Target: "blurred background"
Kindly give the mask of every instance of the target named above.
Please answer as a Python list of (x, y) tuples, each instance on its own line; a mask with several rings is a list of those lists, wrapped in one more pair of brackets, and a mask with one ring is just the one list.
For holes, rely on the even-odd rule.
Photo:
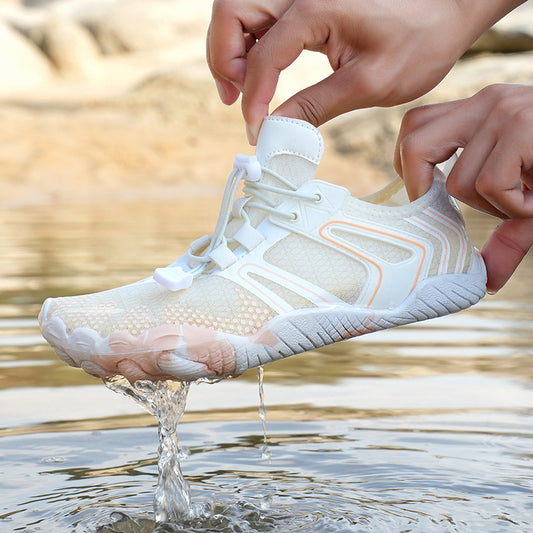
[[(228, 109), (219, 102), (205, 60), (205, 37), (211, 10), (211, 0), (0, 0), (0, 163), (2, 171), (1, 207), (16, 207), (33, 204), (60, 203), (181, 194), (183, 190), (221, 188), (235, 152), (247, 150), (243, 125), (238, 105)], [(485, 85), (496, 82), (530, 83), (533, 75), (533, 6), (528, 1), (482, 37), (449, 77), (422, 102), (439, 101), (469, 96)], [(402, 114), (415, 103), (404, 106), (350, 113), (322, 129), (327, 139), (327, 159), (321, 173), (364, 192), (375, 188), (378, 180), (391, 176), (391, 150)], [(307, 53), (282, 76), (276, 100), (280, 101), (329, 72), (329, 63), (319, 54)]]
[[(219, 102), (204, 56), (211, 0), (0, 0), (0, 484), (3, 494), (0, 513), (0, 531), (92, 532), (115, 519), (123, 525), (109, 531), (153, 531), (150, 513), (157, 454), (155, 420), (131, 401), (109, 391), (97, 380), (60, 362), (39, 334), (36, 317), (45, 297), (93, 292), (144, 278), (182, 254), (194, 238), (213, 231), (222, 191), (237, 152), (250, 153), (238, 104), (229, 109)], [(192, 484), (193, 499), (206, 495), (227, 503), (243, 497), (246, 505), (219, 512), (228, 519), (226, 526), (198, 525), (196, 531), (482, 531), (528, 531), (533, 527), (532, 443), (533, 385), (533, 263), (530, 253), (505, 289), (461, 314), (371, 335), (269, 365), (264, 372), (272, 461), (260, 461), (261, 428), (255, 370), (219, 384), (193, 386), (179, 436), (192, 453), (182, 468)], [(349, 187), (355, 195), (375, 191), (393, 177), (392, 152), (403, 112), (415, 105), (465, 97), (494, 82), (533, 83), (533, 4), (530, 0), (483, 35), (440, 85), (420, 101), (390, 109), (361, 110), (342, 116), (321, 128), (327, 149), (318, 177)], [(276, 98), (277, 103), (330, 72), (326, 58), (307, 52), (282, 76)], [(481, 247), (497, 220), (464, 208), (471, 237)], [(125, 515), (109, 518), (119, 508)]]

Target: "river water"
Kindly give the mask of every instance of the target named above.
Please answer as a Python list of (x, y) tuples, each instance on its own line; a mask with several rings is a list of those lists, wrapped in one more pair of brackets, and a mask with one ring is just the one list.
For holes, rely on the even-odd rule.
[[(155, 419), (132, 401), (108, 390), (101, 382), (59, 361), (39, 334), (36, 316), (44, 298), (104, 289), (145, 277), (183, 252), (193, 238), (212, 231), (218, 210), (218, 198), (206, 196), (154, 201), (29, 207), (0, 212), (0, 504), (0, 531), (101, 533), (298, 531), (303, 532), (523, 532), (533, 530), (533, 259), (530, 255), (504, 291), (457, 315), (378, 333), (271, 364), (264, 368), (264, 394), (267, 410), (268, 454), (264, 448), (263, 422), (258, 413), (257, 369), (238, 378), (213, 384), (192, 384), (179, 432), (183, 473), (190, 486), (192, 500), (206, 511), (182, 523), (156, 526), (152, 508), (157, 472), (158, 435)], [(468, 211), (468, 225), (475, 241), (481, 244), (494, 224), (491, 219)]]

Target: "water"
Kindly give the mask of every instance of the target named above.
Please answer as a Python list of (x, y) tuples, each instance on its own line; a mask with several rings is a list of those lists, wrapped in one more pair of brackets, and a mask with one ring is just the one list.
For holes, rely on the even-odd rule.
[[(168, 264), (195, 236), (208, 233), (215, 223), (218, 199), (203, 198), (161, 201), (32, 208), (0, 212), (0, 446), (0, 532), (209, 532), (295, 531), (302, 532), (523, 532), (533, 529), (533, 302), (533, 262), (529, 256), (511, 283), (501, 293), (460, 314), (379, 333), (271, 364), (264, 368), (270, 460), (260, 458), (266, 437), (258, 410), (258, 373), (254, 369), (237, 379), (191, 385), (179, 431), (182, 468), (192, 503), (205, 511), (178, 524), (157, 523), (152, 504), (159, 476), (157, 420), (131, 400), (108, 390), (101, 382), (60, 362), (40, 337), (35, 318), (44, 296), (81, 293), (119, 285), (149, 275), (154, 266)], [(479, 244), (485, 239), (494, 222), (480, 215), (469, 214), (469, 228)]]
[(257, 370), (258, 374), (259, 403), (259, 417), (262, 423), (263, 435), (263, 444), (261, 450), (261, 457), (264, 461), (271, 458), (271, 452), (268, 445), (268, 439), (266, 423), (266, 418), (267, 412), (265, 403), (264, 384), (264, 370), (263, 366), (259, 366)]
[(105, 381), (106, 386), (112, 390), (132, 398), (157, 419), (159, 440), (158, 455), (158, 479), (154, 497), (154, 514), (156, 523), (175, 522), (181, 522), (209, 512), (208, 506), (192, 505), (190, 493), (190, 488), (181, 471), (180, 460), (184, 455), (179, 445), (177, 429), (186, 407), (187, 396), (190, 384), (167, 381), (160, 381), (156, 383), (149, 381), (139, 381), (132, 385), (123, 376), (118, 376)]
[[(156, 524), (175, 523), (184, 523), (201, 518), (211, 518), (215, 511), (209, 503), (200, 504), (191, 502), (190, 486), (182, 474), (180, 460), (187, 455), (180, 449), (178, 435), (178, 425), (185, 410), (190, 383), (167, 381), (154, 382), (141, 380), (132, 384), (122, 376), (116, 376), (104, 381), (109, 389), (133, 399), (157, 419), (159, 440), (158, 455), (158, 479), (154, 497), (154, 515)], [(262, 422), (263, 434), (263, 445), (261, 449), (261, 459), (271, 459), (271, 453), (268, 446), (266, 424), (266, 410), (264, 398), (264, 372), (261, 365), (258, 369), (259, 401), (259, 416)], [(118, 524), (128, 523), (128, 516), (118, 515)], [(53, 457), (45, 462), (63, 462)], [(265, 507), (268, 498), (262, 503)]]

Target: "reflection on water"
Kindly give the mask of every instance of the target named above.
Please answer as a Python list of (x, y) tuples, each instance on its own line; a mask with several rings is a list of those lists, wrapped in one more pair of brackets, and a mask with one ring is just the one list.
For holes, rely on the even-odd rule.
[[(530, 255), (504, 291), (457, 315), (378, 333), (271, 364), (265, 368), (265, 389), (268, 402), (270, 460), (261, 460), (262, 428), (257, 412), (256, 370), (224, 383), (193, 385), (180, 431), (180, 442), (191, 450), (183, 466), (194, 500), (213, 501), (214, 514), (193, 524), (160, 528), (156, 531), (482, 531), (528, 531), (533, 527), (533, 433), (531, 422), (533, 411), (533, 263)], [(60, 362), (40, 337), (35, 318), (44, 297), (106, 289), (144, 277), (182, 253), (192, 239), (213, 230), (219, 199), (206, 197), (106, 205), (37, 207), (0, 212), (0, 440), (1, 531), (147, 532), (155, 530), (151, 507), (157, 472), (157, 432), (152, 417), (106, 390), (99, 381)], [(494, 222), (469, 212), (469, 226), (475, 241), (482, 244)]]
[[(273, 454), (271, 461), (258, 461), (259, 432), (248, 434), (252, 424), (239, 422), (209, 422), (185, 424), (181, 430), (180, 440), (189, 444), (190, 455), (182, 464), (192, 488), (193, 501), (213, 499), (214, 515), (160, 531), (380, 531), (509, 531), (509, 524), (520, 526), (516, 531), (526, 531), (533, 520), (531, 470), (531, 417), (520, 413), (501, 415), (458, 414), (370, 418), (363, 423), (351, 421), (270, 422), (270, 435)], [(149, 513), (157, 471), (156, 438), (153, 428), (37, 435), (32, 442), (23, 436), (4, 438), (12, 455), (10, 473), (14, 479), (7, 501), (13, 511), (4, 523), (16, 525), (38, 520), (42, 531), (62, 530), (86, 531), (98, 527), (100, 532), (129, 531), (150, 532), (155, 524)], [(60, 447), (65, 461), (60, 464), (37, 462), (36, 471), (27, 467), (36, 463), (36, 448), (44, 456)], [(112, 517), (111, 511), (120, 511), (125, 515)], [(21, 486), (21, 481), (34, 487)]]

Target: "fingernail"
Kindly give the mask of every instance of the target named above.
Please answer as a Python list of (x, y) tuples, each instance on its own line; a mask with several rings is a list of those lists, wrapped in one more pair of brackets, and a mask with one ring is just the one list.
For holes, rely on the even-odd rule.
[(495, 295), (498, 291), (493, 289), (487, 289), (487, 294), (491, 296)]
[(215, 84), (220, 98), (223, 102), (227, 95), (226, 90), (224, 86), (220, 81), (216, 80), (215, 79)]
[(255, 146), (257, 142), (257, 138), (259, 133), (259, 126), (257, 125), (251, 125), (247, 123), (246, 126), (246, 132), (248, 140), (251, 145)]

